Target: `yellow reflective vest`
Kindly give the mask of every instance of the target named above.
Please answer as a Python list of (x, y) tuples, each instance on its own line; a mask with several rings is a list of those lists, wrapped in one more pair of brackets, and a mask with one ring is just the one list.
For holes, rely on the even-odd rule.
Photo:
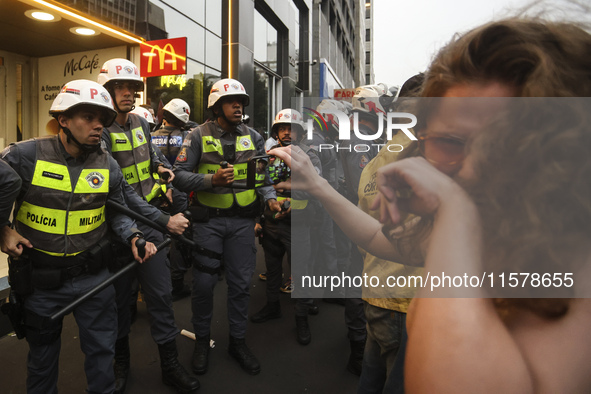
[[(214, 187), (213, 189), (205, 191), (201, 190), (195, 193), (195, 198), (199, 204), (210, 208), (229, 209), (236, 203), (240, 207), (245, 207), (255, 202), (257, 198), (255, 190), (250, 190), (236, 189), (221, 187)], [(216, 126), (214, 122), (207, 122), (199, 127), (201, 134), (202, 149), (201, 158), (196, 172), (204, 174), (215, 174), (220, 167), (220, 163), (224, 160), (224, 155), (221, 140), (215, 137)], [(247, 160), (256, 155), (256, 148), (248, 130), (245, 135), (237, 134), (235, 144), (235, 160), (233, 164), (234, 174), (234, 181), (247, 179)]]
[(122, 130), (118, 124), (114, 123), (107, 129), (110, 135), (111, 143), (111, 154), (120, 166), (125, 179), (140, 196), (149, 202), (160, 194), (160, 190), (166, 193), (166, 187), (158, 183), (158, 175), (151, 172), (151, 159), (148, 141), (144, 133), (141, 122), (137, 116), (130, 114), (131, 130), (127, 131)]
[(60, 151), (58, 137), (36, 139), (36, 160), (33, 178), (31, 184), (18, 209), (15, 222), (17, 230), (21, 235), (32, 241), (36, 249), (54, 256), (70, 256), (79, 254), (95, 244), (106, 235), (107, 227), (105, 220), (105, 204), (109, 190), (109, 160), (107, 154), (91, 153), (87, 158), (78, 179), (71, 179), (65, 159)]

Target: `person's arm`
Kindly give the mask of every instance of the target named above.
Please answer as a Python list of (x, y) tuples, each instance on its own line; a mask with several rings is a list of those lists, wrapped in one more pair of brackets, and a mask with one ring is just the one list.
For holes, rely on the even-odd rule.
[(102, 148), (110, 154), (111, 154), (112, 150), (112, 143), (110, 133), (107, 129), (108, 128), (103, 128), (103, 130), (101, 138), (102, 139), (101, 144)]
[(201, 143), (201, 134), (198, 127), (186, 136), (186, 138), (173, 166), (173, 171), (175, 174), (174, 186), (180, 190), (188, 193), (192, 191), (213, 189), (213, 184), (212, 186), (213, 174), (208, 174), (194, 173), (193, 171), (198, 165), (200, 161), (202, 148)]
[(188, 225), (188, 221), (181, 212), (173, 216), (161, 211), (141, 198), (139, 196), (127, 182), (124, 182), (122, 186), (123, 194), (125, 201), (125, 205), (129, 207), (132, 210), (161, 226), (164, 227), (173, 234), (179, 235), (183, 234)]
[[(174, 180), (175, 175), (171, 169), (172, 167), (161, 153), (159, 149), (152, 144), (150, 129), (149, 125), (145, 119), (141, 117), (139, 117), (146, 140), (148, 144), (151, 161), (152, 172), (158, 173), (162, 179), (164, 174), (169, 174), (165, 182), (168, 184)], [(131, 114), (132, 115), (136, 116), (138, 115)]]
[(269, 153), (277, 156), (284, 160), (292, 170), (292, 189), (298, 189), (306, 191), (318, 199), (336, 223), (352, 242), (376, 256), (384, 259), (391, 260), (407, 265), (422, 265), (423, 262), (400, 253), (382, 232), (382, 224), (362, 211), (330, 186), (328, 182), (319, 175), (314, 168), (308, 156), (299, 149), (289, 147), (273, 149)]
[[(157, 252), (154, 244), (146, 241), (145, 254), (143, 258), (139, 256), (136, 244), (137, 239), (143, 236), (142, 232), (137, 228), (134, 220), (126, 216), (115, 210), (107, 208), (108, 211), (107, 218), (109, 225), (115, 234), (126, 243), (130, 245), (135, 260), (141, 263), (145, 262)], [(110, 173), (109, 188), (108, 199), (126, 207), (124, 195), (124, 188), (127, 183), (123, 177), (120, 169), (115, 160), (109, 157)], [(136, 194), (130, 187), (131, 193)]]
[(0, 161), (0, 227), (8, 225), (11, 211), (15, 200), (20, 191), (21, 185), (21, 179), (14, 169), (1, 159)]
[[(491, 298), (422, 298), (414, 298), (408, 321), (409, 339), (405, 363), (406, 391), (410, 393), (505, 392), (525, 393), (533, 391), (532, 377), (522, 353), (495, 310)], [(383, 218), (397, 223), (401, 204), (407, 210), (418, 215), (427, 214), (435, 215), (434, 225), (428, 243), (425, 271), (435, 275), (444, 272), (449, 276), (481, 271), (481, 230), (479, 214), (475, 205), (463, 189), (450, 178), (438, 171), (422, 158), (412, 158), (393, 163), (380, 169), (378, 173), (378, 183), (381, 196)], [(403, 201), (395, 194), (399, 187), (409, 187), (412, 191), (411, 197)], [(470, 294), (478, 296), (479, 288)]]
[[(0, 162), (2, 171), (2, 177), (13, 186), (6, 185), (2, 182), (3, 187), (0, 189), (0, 193), (6, 193), (6, 196), (0, 200), (0, 204), (6, 204), (5, 221), (0, 227), (0, 250), (5, 253), (13, 257), (17, 257), (21, 255), (23, 251), (23, 247), (32, 248), (32, 243), (11, 227), (8, 219), (10, 215), (10, 210), (16, 198), (24, 193), (28, 189), (35, 165), (36, 142), (32, 141), (25, 144), (11, 145), (4, 149), (2, 153)], [(25, 152), (25, 158), (21, 153), (21, 147)], [(21, 176), (25, 177), (28, 181), (22, 181)], [(12, 170), (13, 174), (9, 174)]]
[[(266, 204), (270, 204), (271, 209), (275, 212), (280, 212), (280, 204), (275, 204), (277, 199), (277, 195), (275, 189), (272, 184), (267, 186), (263, 186), (256, 189), (257, 194), (261, 197)], [(248, 128), (256, 150), (256, 155), (266, 155), (265, 142), (261, 136), (257, 132), (252, 129)], [(276, 211), (278, 207), (279, 211)]]

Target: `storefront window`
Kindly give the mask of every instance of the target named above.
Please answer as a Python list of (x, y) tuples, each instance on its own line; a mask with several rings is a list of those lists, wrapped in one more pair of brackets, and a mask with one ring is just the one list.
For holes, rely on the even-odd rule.
[(250, 126), (259, 132), (265, 139), (269, 137), (270, 127), (270, 119), (274, 116), (270, 113), (271, 93), (269, 89), (270, 82), (270, 78), (265, 69), (255, 64), (254, 71), (254, 94), (252, 95), (250, 104), (253, 109), (253, 118), (250, 122)]
[(295, 79), (298, 85), (300, 84), (300, 77), (299, 73), (300, 63), (302, 60), (300, 53), (300, 37), (301, 33), (300, 20), (300, 12), (296, 5), (291, 1), (292, 12), (294, 21), (294, 25), (293, 36), (291, 33), (289, 37), (293, 37), (295, 49), (295, 59), (293, 59), (295, 63)]
[(205, 24), (206, 28), (219, 36), (223, 35), (222, 34), (222, 1), (218, 0), (207, 0), (206, 5), (206, 19)]
[(275, 72), (278, 72), (277, 58), (278, 50), (278, 37), (277, 30), (255, 9), (255, 16), (254, 27), (255, 31), (254, 54), (254, 58), (264, 66)]
[(152, 107), (157, 114), (158, 118), (158, 123), (162, 118), (162, 107), (167, 103), (174, 98), (178, 98), (182, 99), (188, 103), (191, 109), (190, 120), (198, 124), (202, 123), (208, 118), (207, 107), (207, 100), (211, 87), (215, 81), (220, 80), (220, 73), (199, 63), (189, 60), (187, 63), (187, 74), (183, 75), (156, 77), (147, 78), (146, 103)]

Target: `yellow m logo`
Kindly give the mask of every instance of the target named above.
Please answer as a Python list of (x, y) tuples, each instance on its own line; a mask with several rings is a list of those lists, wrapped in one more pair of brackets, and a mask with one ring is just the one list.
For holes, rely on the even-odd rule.
[[(176, 71), (177, 69), (177, 56), (173, 46), (171, 43), (167, 43), (162, 49), (157, 45), (151, 45), (152, 48), (150, 52), (147, 68), (149, 74), (152, 72), (152, 63), (154, 57), (158, 56), (159, 60), (159, 68), (160, 70), (164, 69), (164, 65), (167, 53), (171, 55), (171, 59), (170, 61), (172, 65), (172, 69)], [(156, 51), (157, 54), (153, 53)]]

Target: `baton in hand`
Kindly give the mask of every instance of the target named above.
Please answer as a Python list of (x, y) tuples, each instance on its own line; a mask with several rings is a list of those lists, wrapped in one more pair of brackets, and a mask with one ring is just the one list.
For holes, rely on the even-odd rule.
[[(49, 320), (54, 321), (66, 315), (83, 303), (110, 285), (115, 281), (133, 269), (139, 264), (141, 264), (134, 260), (108, 278), (93, 288), (93, 289), (51, 316)], [(136, 241), (136, 248), (137, 246), (139, 256), (143, 258), (145, 255), (145, 250), (146, 242), (142, 237)], [(171, 238), (166, 237), (160, 244), (156, 245), (157, 250), (159, 251), (166, 247), (171, 243)]]
[(192, 247), (195, 247), (195, 243), (191, 240), (183, 236), (170, 233), (166, 228), (159, 225), (155, 222), (136, 212), (123, 205), (117, 203), (111, 200), (106, 201), (106, 206), (115, 210), (139, 222), (141, 222), (154, 229), (164, 234), (167, 234), (174, 238), (175, 240), (186, 244)]

